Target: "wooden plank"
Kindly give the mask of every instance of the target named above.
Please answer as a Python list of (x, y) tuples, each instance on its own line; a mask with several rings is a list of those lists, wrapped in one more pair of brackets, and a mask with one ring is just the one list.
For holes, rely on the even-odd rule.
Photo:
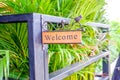
[(80, 30), (76, 31), (57, 31), (53, 32), (55, 31), (51, 32), (42, 32), (42, 43), (47, 44), (51, 44), (60, 43), (58, 44), (63, 43), (65, 44), (66, 42), (66, 44), (71, 43), (71, 44), (74, 43), (81, 43), (82, 41), (82, 35)]
[(49, 58), (45, 56), (45, 51), (43, 51), (42, 36), (42, 19), (40, 14), (33, 14), (33, 18), (32, 16), (31, 20), (28, 21), (28, 40), (29, 44), (28, 45), (29, 53), (29, 57), (30, 73), (30, 80), (48, 80), (49, 74), (46, 69), (48, 66), (46, 62), (45, 64), (45, 58)]

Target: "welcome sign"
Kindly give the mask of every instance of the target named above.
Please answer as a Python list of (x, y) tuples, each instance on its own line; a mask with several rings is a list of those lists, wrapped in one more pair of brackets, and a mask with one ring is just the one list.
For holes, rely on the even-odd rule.
[(82, 35), (80, 30), (76, 30), (78, 31), (47, 31), (49, 32), (45, 31), (47, 32), (42, 32), (42, 43), (47, 44), (51, 44), (64, 43), (64, 44), (67, 43), (65, 44), (72, 43), (81, 43), (82, 41)]

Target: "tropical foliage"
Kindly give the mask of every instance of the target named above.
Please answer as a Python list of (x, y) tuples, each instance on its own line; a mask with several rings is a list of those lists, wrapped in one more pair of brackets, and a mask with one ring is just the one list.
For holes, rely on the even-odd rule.
[[(103, 17), (104, 11), (103, 6), (105, 5), (105, 1), (103, 0), (0, 0), (0, 15), (11, 14), (30, 13), (35, 12), (39, 13), (52, 15), (66, 17), (73, 18), (82, 15), (82, 18), (79, 23), (72, 24), (74, 25), (70, 27), (69, 30), (75, 30), (81, 27), (79, 25), (80, 22), (83, 26), (82, 26), (85, 30), (85, 32), (83, 32), (83, 40), (82, 44), (73, 44), (65, 45), (63, 44), (49, 45), (49, 51), (48, 49), (49, 59), (49, 72), (52, 72), (58, 69), (59, 69), (76, 62), (76, 61), (80, 61), (84, 59), (88, 59), (88, 56), (90, 56), (92, 52), (94, 55), (98, 53), (98, 45), (95, 45), (98, 39), (97, 40), (97, 35), (95, 30), (89, 26), (85, 26), (84, 24), (89, 21), (101, 22), (103, 21)], [(0, 49), (10, 50), (13, 53), (11, 54), (10, 55), (10, 77), (13, 77), (18, 79), (21, 77), (28, 77), (28, 68), (29, 70), (28, 61), (28, 51), (27, 47), (28, 43), (27, 36), (27, 24), (23, 23), (18, 23), (14, 24), (9, 24), (5, 25), (1, 24), (0, 27)], [(89, 79), (93, 79), (94, 68), (94, 64), (93, 64), (86, 68), (82, 71), (78, 72), (67, 78), (65, 79), (71, 80), (69, 79), (74, 80), (81, 79), (81, 80), (85, 79), (87, 80), (89, 76)], [(68, 28), (67, 24), (63, 29), (63, 30), (67, 28)], [(55, 26), (55, 30), (58, 27), (54, 25), (49, 27), (51, 27)], [(86, 74), (92, 74), (92, 76), (91, 77)], [(73, 75), (74, 79), (72, 78), (71, 78)], [(95, 48), (93, 47), (94, 45), (95, 47)]]
[(110, 41), (110, 47), (109, 47), (112, 54), (111, 55), (111, 61), (113, 61), (117, 58), (120, 51), (120, 40), (119, 42), (120, 34), (119, 36), (120, 30), (120, 23), (118, 22), (112, 21), (113, 22), (110, 22), (111, 27), (110, 30), (109, 34), (110, 32), (110, 38), (111, 36)]
[(5, 50), (0, 50), (0, 80), (2, 80), (3, 76), (4, 76), (6, 80), (7, 80), (7, 79), (9, 75), (9, 51)]

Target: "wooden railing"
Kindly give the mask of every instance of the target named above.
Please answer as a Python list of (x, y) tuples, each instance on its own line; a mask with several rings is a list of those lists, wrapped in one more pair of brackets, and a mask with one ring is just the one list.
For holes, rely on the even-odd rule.
[[(36, 13), (31, 13), (29, 14), (24, 14), (8, 15), (0, 16), (0, 24), (13, 23), (19, 23), (26, 22), (28, 25), (28, 36), (29, 56), (30, 78), (30, 80), (61, 80), (66, 77), (72, 74), (77, 71), (78, 71), (91, 64), (97, 61), (102, 58), (103, 58), (103, 74), (105, 74), (109, 76), (109, 59), (108, 61), (109, 55), (109, 51), (104, 51), (101, 53), (93, 57), (90, 57), (89, 60), (85, 61), (79, 62), (76, 63), (59, 70), (49, 74), (48, 71), (48, 55), (47, 51), (48, 49), (48, 45), (46, 44), (42, 44), (42, 32), (47, 30), (47, 24), (48, 22), (55, 23), (61, 23), (62, 20), (65, 24), (69, 24), (70, 20), (69, 18), (65, 18), (53, 16), (40, 14)], [(95, 27), (104, 29), (105, 30), (109, 30), (109, 25), (104, 24), (100, 23), (96, 23), (90, 22), (85, 25), (87, 25)], [(107, 31), (102, 32), (104, 33)]]

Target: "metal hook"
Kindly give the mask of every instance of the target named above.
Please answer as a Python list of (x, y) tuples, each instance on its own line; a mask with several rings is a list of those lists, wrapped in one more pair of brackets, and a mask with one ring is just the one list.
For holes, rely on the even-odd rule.
[(63, 19), (61, 22), (61, 26), (63, 29), (64, 25), (65, 25)]

